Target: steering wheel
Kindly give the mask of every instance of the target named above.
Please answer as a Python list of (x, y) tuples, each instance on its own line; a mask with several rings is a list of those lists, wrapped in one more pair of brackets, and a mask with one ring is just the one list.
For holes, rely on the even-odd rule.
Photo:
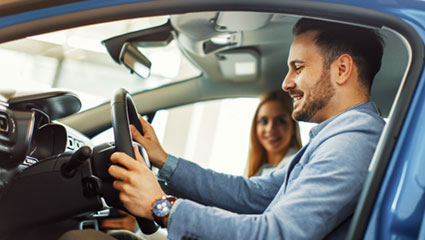
[[(135, 155), (133, 149), (133, 145), (132, 138), (130, 133), (129, 124), (134, 125), (139, 132), (143, 134), (141, 122), (138, 118), (137, 109), (129, 93), (125, 89), (121, 88), (115, 91), (113, 100), (111, 102), (112, 128), (113, 127), (115, 142), (115, 148), (117, 152), (123, 152), (135, 159)], [(155, 232), (159, 227), (152, 221), (144, 218), (136, 217), (139, 226), (142, 232), (146, 234), (151, 234)], [(125, 209), (124, 205), (119, 200), (119, 193), (117, 190), (117, 198), (119, 202), (112, 204), (118, 208)]]

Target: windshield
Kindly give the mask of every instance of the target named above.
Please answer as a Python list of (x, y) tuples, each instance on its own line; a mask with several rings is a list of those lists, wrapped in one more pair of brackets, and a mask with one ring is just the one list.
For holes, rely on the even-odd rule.
[(158, 26), (167, 22), (169, 16), (161, 16), (149, 18), (126, 20), (75, 28), (26, 38), (0, 45), (0, 63), (3, 80), (1, 89), (34, 90), (43, 90), (54, 88), (67, 89), (77, 94), (82, 102), (82, 110), (96, 106), (108, 100), (115, 89), (121, 87), (126, 88), (129, 92), (134, 92), (156, 88), (163, 85), (195, 77), (200, 75), (200, 71), (189, 62), (182, 54), (174, 40), (167, 46), (160, 47), (144, 48), (143, 52), (152, 63), (151, 75), (148, 79), (143, 79), (133, 74), (125, 67), (114, 62), (100, 41), (111, 37), (129, 32)]

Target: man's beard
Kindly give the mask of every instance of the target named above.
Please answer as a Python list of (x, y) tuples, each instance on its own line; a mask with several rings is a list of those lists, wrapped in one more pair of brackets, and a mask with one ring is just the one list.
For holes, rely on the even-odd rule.
[(330, 66), (324, 66), (321, 75), (319, 79), (315, 84), (309, 91), (308, 98), (304, 99), (300, 111), (294, 111), (292, 115), (293, 119), (299, 121), (303, 121), (307, 122), (311, 121), (316, 114), (325, 107), (326, 107), (329, 102), (330, 98), (335, 95), (335, 90), (331, 83), (330, 76)]

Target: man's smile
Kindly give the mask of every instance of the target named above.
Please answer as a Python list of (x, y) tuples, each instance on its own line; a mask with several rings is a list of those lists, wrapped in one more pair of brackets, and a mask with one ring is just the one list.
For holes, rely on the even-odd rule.
[(295, 105), (295, 104), (299, 102), (303, 97), (304, 95), (302, 91), (296, 90), (293, 90), (289, 91), (289, 93), (294, 102), (294, 107)]

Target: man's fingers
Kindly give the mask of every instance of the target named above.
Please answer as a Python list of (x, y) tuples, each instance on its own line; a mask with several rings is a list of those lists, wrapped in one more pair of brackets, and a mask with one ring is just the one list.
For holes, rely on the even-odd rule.
[(133, 139), (141, 144), (144, 142), (144, 138), (143, 137), (137, 129), (132, 125), (130, 125), (130, 131)]
[(115, 180), (113, 183), (113, 187), (117, 190), (120, 191), (120, 194), (125, 195), (128, 199), (136, 197), (133, 195), (137, 192), (137, 188), (134, 187), (131, 183), (119, 180)]
[(111, 165), (108, 170), (109, 174), (115, 178), (120, 180), (127, 181), (128, 181), (130, 171), (132, 170), (139, 169), (141, 165), (140, 164), (139, 162), (132, 158), (127, 155), (127, 154), (119, 152), (117, 152), (111, 155), (111, 162), (119, 165)]
[(144, 135), (148, 133), (148, 130), (152, 129), (152, 127), (141, 115), (137, 116), (139, 117), (140, 122), (142, 126), (143, 132)]
[(122, 180), (126, 180), (127, 174), (128, 176), (128, 172), (127, 170), (115, 165), (111, 165), (108, 170), (108, 173), (116, 179)]
[(133, 146), (134, 154), (135, 152), (136, 159), (134, 159), (126, 154), (121, 152), (117, 152), (112, 154), (111, 157), (111, 162), (116, 164), (118, 165), (111, 165), (108, 170), (109, 174), (115, 178), (119, 180), (120, 180), (128, 182), (130, 177), (132, 176), (131, 171), (141, 172), (143, 168), (147, 168), (146, 163), (145, 163), (143, 158), (138, 150), (137, 146)]
[(134, 161), (134, 159), (126, 154), (122, 152), (116, 152), (112, 154), (110, 159), (112, 163), (119, 164), (130, 170), (130, 169), (134, 169), (138, 167), (137, 161)]
[(145, 166), (146, 164), (143, 157), (139, 151), (138, 147), (137, 146), (133, 146), (134, 153), (137, 161), (142, 162)]
[(129, 185), (126, 182), (118, 180), (115, 180), (113, 183), (113, 187), (117, 190), (121, 192), (126, 192), (127, 189), (128, 191), (128, 186), (126, 187), (124, 186)]

